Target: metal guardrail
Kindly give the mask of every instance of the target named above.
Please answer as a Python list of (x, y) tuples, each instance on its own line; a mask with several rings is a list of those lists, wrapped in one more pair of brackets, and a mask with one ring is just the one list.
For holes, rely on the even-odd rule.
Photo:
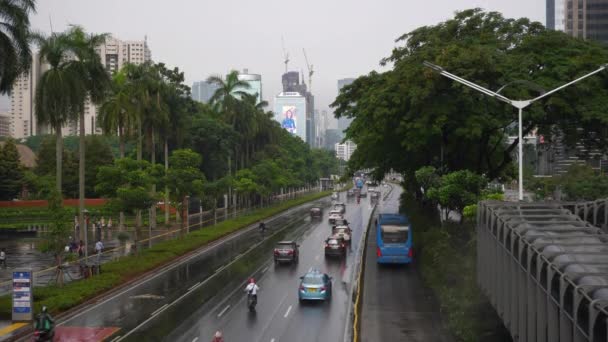
[(516, 203), (485, 201), (480, 203), (477, 215), (477, 281), (516, 341), (564, 342), (577, 341), (608, 341), (608, 235), (599, 228), (581, 218), (577, 209), (570, 211), (571, 203)]
[[(252, 212), (259, 209), (265, 208), (290, 199), (294, 199), (310, 193), (315, 192), (316, 188), (310, 191), (306, 190), (296, 191), (288, 195), (281, 196), (279, 200), (275, 202), (268, 203), (263, 206), (257, 206), (249, 208), (244, 208), (234, 211), (230, 209), (228, 215), (215, 218), (207, 219), (203, 221), (199, 220), (198, 214), (188, 215), (188, 222), (184, 228), (170, 229), (163, 233), (147, 238), (137, 240), (138, 248), (146, 248), (152, 246), (157, 243), (182, 236), (182, 232), (200, 229), (207, 226), (210, 226), (228, 219), (232, 219)], [(127, 244), (110, 249), (105, 250), (101, 255), (91, 253), (87, 258), (83, 258), (70, 262), (64, 262), (61, 267), (70, 275), (64, 275), (64, 282), (78, 280), (82, 278), (78, 271), (81, 264), (95, 265), (115, 260), (133, 253), (132, 247), (135, 243)], [(57, 266), (52, 266), (34, 272), (34, 286), (45, 286), (50, 284), (49, 277), (54, 277), (57, 270)], [(12, 293), (12, 281), (8, 280), (0, 282), (0, 295), (4, 295)], [(142, 233), (148, 229), (142, 227), (141, 229)]]

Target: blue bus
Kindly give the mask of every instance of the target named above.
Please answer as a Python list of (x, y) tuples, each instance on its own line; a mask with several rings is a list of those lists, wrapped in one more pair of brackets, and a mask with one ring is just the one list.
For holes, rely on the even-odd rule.
[(377, 263), (389, 263), (408, 264), (412, 262), (413, 258), (413, 250), (411, 225), (408, 218), (405, 215), (384, 213), (378, 215), (376, 222), (377, 258)]

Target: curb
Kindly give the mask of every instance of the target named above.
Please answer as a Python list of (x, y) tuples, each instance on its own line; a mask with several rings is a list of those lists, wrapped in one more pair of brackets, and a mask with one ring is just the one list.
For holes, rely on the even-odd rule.
[[(361, 309), (360, 305), (360, 301), (362, 290), (362, 280), (365, 269), (365, 262), (367, 241), (368, 233), (372, 223), (378, 204), (377, 202), (372, 209), (367, 227), (363, 233), (361, 238), (358, 258), (355, 270), (351, 279), (356, 279), (351, 288), (349, 305), (347, 313), (347, 323), (345, 324), (345, 328), (343, 342), (358, 342), (358, 329), (359, 313)], [(392, 188), (382, 197), (383, 202), (393, 190), (393, 185), (388, 185)]]

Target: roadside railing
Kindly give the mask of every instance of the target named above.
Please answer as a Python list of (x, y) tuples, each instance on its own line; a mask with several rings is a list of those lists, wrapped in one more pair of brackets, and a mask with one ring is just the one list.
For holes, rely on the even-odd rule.
[[(245, 215), (257, 210), (269, 207), (287, 200), (298, 198), (311, 193), (317, 192), (318, 188), (304, 188), (300, 190), (276, 196), (276, 200), (255, 206), (233, 210), (228, 207), (228, 213), (224, 215), (215, 217), (202, 219), (201, 213), (187, 215), (187, 221), (183, 227), (167, 230), (166, 232), (120, 245), (106, 250), (101, 253), (92, 254), (74, 261), (66, 262), (60, 266), (64, 272), (64, 282), (82, 279), (88, 276), (94, 275), (95, 271), (99, 271), (101, 265), (107, 262), (116, 260), (122, 257), (136, 253), (137, 248), (149, 248), (160, 242), (176, 238), (182, 236), (184, 231), (187, 232), (214, 225), (228, 219), (231, 219)], [(34, 271), (34, 286), (45, 286), (53, 282), (53, 277), (56, 277), (58, 266), (52, 266), (38, 271)], [(0, 295), (10, 294), (12, 291), (12, 280), (7, 280), (0, 283)], [(209, 211), (205, 211), (203, 215), (209, 215)], [(142, 228), (141, 233), (148, 229)]]

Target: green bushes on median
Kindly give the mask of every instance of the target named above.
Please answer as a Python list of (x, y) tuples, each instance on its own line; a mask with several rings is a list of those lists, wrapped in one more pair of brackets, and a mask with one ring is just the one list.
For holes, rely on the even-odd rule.
[(462, 224), (446, 223), (442, 226), (436, 211), (425, 212), (409, 194), (403, 193), (401, 201), (402, 211), (407, 213), (414, 227), (417, 227), (414, 235), (417, 258), (417, 263), (425, 283), (434, 291), (438, 298), (450, 332), (460, 341), (488, 341), (497, 342), (511, 341), (510, 337), (496, 313), (476, 284), (476, 237), (473, 223), (469, 222)]
[[(34, 305), (37, 313), (44, 304), (51, 312), (56, 314), (67, 310), (89, 299), (155, 268), (167, 263), (180, 256), (231, 233), (288, 209), (329, 195), (332, 192), (321, 192), (285, 202), (275, 206), (254, 211), (249, 214), (219, 223), (214, 226), (192, 232), (178, 239), (161, 242), (148, 249), (144, 249), (136, 256), (129, 256), (103, 264), (102, 269), (102, 274), (85, 280), (68, 283), (61, 288), (54, 285), (34, 288)], [(0, 296), (0, 319), (10, 319), (11, 311), (11, 296)]]

